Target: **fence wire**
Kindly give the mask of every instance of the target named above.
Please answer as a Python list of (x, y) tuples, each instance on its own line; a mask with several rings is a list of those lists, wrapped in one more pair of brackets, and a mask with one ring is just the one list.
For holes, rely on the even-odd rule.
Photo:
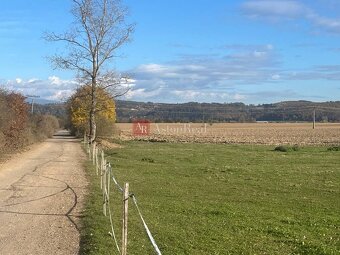
[[(120, 255), (122, 254), (118, 244), (118, 240), (116, 235), (112, 218), (113, 212), (112, 214), (109, 195), (110, 190), (110, 179), (112, 180), (116, 188), (120, 193), (124, 193), (124, 189), (122, 187), (118, 182), (113, 173), (113, 170), (111, 164), (107, 162), (104, 156), (104, 151), (100, 149), (95, 145), (91, 147), (92, 146), (87, 145), (87, 150), (89, 157), (96, 166), (96, 171), (98, 176), (98, 167), (100, 171), (101, 183), (101, 187), (103, 190), (103, 199), (104, 197), (103, 206), (103, 211), (105, 216), (107, 216), (106, 213), (108, 211), (110, 223), (111, 230), (110, 235), (113, 239), (117, 250)], [(139, 207), (137, 201), (135, 194), (131, 193), (129, 195), (132, 199), (147, 235), (149, 240), (155, 251), (158, 255), (162, 255), (162, 254), (149, 228), (146, 223)], [(84, 135), (84, 144), (88, 144), (86, 141), (86, 137)], [(102, 157), (98, 157), (99, 154)], [(97, 159), (100, 158), (100, 160)]]

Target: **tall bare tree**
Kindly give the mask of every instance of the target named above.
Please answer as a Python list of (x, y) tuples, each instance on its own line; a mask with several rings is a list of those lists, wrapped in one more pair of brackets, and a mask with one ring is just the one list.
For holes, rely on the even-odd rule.
[(111, 60), (118, 56), (117, 51), (122, 45), (129, 41), (130, 36), (134, 29), (134, 25), (126, 23), (127, 8), (123, 6), (120, 0), (70, 0), (73, 2), (72, 13), (74, 17), (74, 21), (69, 31), (62, 34), (48, 33), (44, 38), (49, 41), (66, 43), (65, 48), (66, 52), (62, 54), (57, 54), (51, 57), (51, 61), (56, 68), (67, 69), (76, 71), (78, 77), (83, 85), (91, 85), (91, 107), (89, 115), (90, 133), (90, 141), (93, 142), (96, 137), (96, 122), (95, 118), (97, 109), (97, 90), (98, 86), (110, 90), (114, 97), (122, 95), (128, 90), (126, 77), (122, 77), (108, 67)]

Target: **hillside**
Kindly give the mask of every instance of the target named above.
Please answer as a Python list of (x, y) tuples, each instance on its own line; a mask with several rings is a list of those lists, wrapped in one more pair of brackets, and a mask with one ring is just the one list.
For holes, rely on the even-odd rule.
[[(340, 122), (340, 101), (332, 102), (323, 102), (319, 103), (306, 101), (288, 101), (270, 104), (252, 105), (246, 105), (242, 103), (227, 103), (223, 104), (215, 103), (198, 103), (194, 102), (179, 104), (171, 104), (146, 102), (123, 101), (119, 99), (116, 103), (117, 110), (117, 122), (130, 122), (135, 119), (146, 119), (155, 122), (244, 122), (267, 121), (287, 122), (306, 121), (312, 121), (314, 108), (316, 111), (316, 121), (321, 122)], [(66, 114), (64, 104), (48, 104), (42, 105), (36, 104), (34, 111), (41, 114), (51, 114), (63, 119)]]
[(266, 121), (312, 121), (314, 108), (316, 111), (316, 121), (333, 122), (340, 122), (340, 101), (332, 102), (326, 102), (318, 103), (306, 101), (288, 101), (270, 104), (252, 105), (246, 105), (242, 103), (226, 103), (222, 104), (216, 103), (197, 103), (193, 102), (181, 104), (166, 104), (160, 103), (124, 101), (117, 101), (117, 110), (118, 122), (129, 122), (134, 119), (147, 119), (156, 122), (243, 122)]

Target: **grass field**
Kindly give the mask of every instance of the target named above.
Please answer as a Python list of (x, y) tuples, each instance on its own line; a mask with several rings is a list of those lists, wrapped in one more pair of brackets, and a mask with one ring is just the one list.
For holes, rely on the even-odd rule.
[(211, 124), (193, 123), (151, 123), (150, 130), (150, 135), (145, 137), (135, 136), (132, 133), (133, 127), (131, 123), (118, 123), (117, 126), (121, 131), (121, 138), (127, 140), (135, 139), (159, 141), (178, 142), (218, 143), (239, 144), (258, 144), (275, 145), (288, 144), (311, 145), (319, 145), (340, 144), (340, 123), (316, 123), (316, 129), (312, 128), (312, 123), (215, 123)]
[[(123, 142), (123, 148), (107, 151), (108, 157), (114, 167), (114, 172), (119, 182), (129, 182), (131, 192), (135, 193), (144, 216), (163, 254), (191, 254), (195, 255), (204, 254), (316, 254), (340, 254), (340, 176), (339, 151), (329, 151), (324, 147), (304, 147), (297, 151), (283, 152), (274, 151), (274, 146), (249, 145), (200, 144), (133, 142)], [(86, 229), (83, 236), (83, 254), (115, 254), (113, 242), (107, 233), (110, 231), (108, 218), (101, 216), (102, 200), (99, 188), (99, 180), (91, 170), (89, 176), (92, 180), (92, 189), (89, 196), (84, 221)], [(135, 209), (130, 202), (129, 219), (129, 233), (128, 254), (154, 254)], [(120, 238), (121, 195), (116, 192), (112, 194), (115, 214), (114, 220)]]

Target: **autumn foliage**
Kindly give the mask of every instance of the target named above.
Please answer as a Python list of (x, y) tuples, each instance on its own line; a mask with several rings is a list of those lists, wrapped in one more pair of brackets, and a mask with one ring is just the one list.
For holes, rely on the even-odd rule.
[(55, 116), (45, 115), (31, 115), (29, 106), (26, 102), (24, 96), (18, 93), (12, 92), (7, 92), (3, 90), (0, 90), (0, 112), (1, 110), (0, 119), (0, 153), (16, 150), (21, 148), (36, 141), (44, 139), (47, 137), (51, 137), (55, 131), (59, 126), (58, 121)]
[[(85, 132), (89, 133), (90, 121), (91, 99), (91, 86), (81, 86), (70, 98), (67, 103), (69, 118), (72, 131), (77, 134), (82, 134)], [(97, 93), (96, 98), (97, 102), (95, 111), (95, 115), (97, 127), (98, 135), (108, 135), (112, 132), (114, 128), (114, 124), (116, 120), (115, 103), (110, 94), (101, 87), (97, 87)]]

